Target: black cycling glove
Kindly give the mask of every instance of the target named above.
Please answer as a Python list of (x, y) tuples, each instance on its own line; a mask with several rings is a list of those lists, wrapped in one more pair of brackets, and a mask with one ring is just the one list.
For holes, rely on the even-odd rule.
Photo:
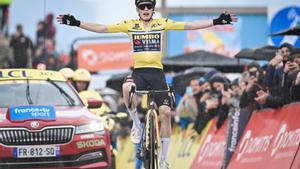
[(222, 13), (218, 18), (213, 20), (213, 25), (220, 25), (231, 24), (232, 20), (230, 14), (226, 13)]
[(71, 26), (78, 26), (79, 28), (80, 24), (80, 21), (79, 20), (75, 20), (77, 19), (72, 15), (68, 15), (70, 14), (66, 15), (63, 15), (62, 22), (62, 24), (65, 24)]

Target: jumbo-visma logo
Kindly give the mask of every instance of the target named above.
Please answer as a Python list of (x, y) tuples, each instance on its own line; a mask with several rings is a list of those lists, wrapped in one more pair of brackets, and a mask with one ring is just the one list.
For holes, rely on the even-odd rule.
[[(300, 25), (300, 8), (296, 6), (290, 6), (292, 7), (288, 7), (284, 8), (276, 13), (273, 18), (270, 25), (270, 32), (271, 34), (274, 33), (290, 28)], [(300, 40), (299, 36), (272, 36), (271, 39), (274, 45), (277, 46), (281, 45), (284, 42), (288, 42), (294, 45), (295, 46), (300, 47)]]

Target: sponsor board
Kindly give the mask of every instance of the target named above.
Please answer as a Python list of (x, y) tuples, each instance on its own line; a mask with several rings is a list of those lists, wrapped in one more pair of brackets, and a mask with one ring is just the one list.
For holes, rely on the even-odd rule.
[(217, 118), (214, 118), (211, 125), (206, 137), (205, 137), (204, 141), (199, 150), (195, 159), (194, 160), (191, 168), (194, 169), (200, 169), (198, 168), (205, 169), (220, 169), (221, 167), (224, 155), (224, 150), (226, 133), (227, 119), (225, 122), (219, 130), (217, 130), (216, 125)]
[(246, 109), (241, 109), (233, 112), (230, 112), (228, 118), (227, 132), (226, 137), (226, 141), (224, 158), (222, 166), (222, 168), (227, 168), (228, 165), (233, 154), (244, 131), (246, 127), (250, 117), (251, 117), (251, 113), (248, 113)]
[(120, 69), (129, 68), (133, 65), (133, 61), (130, 42), (117, 42), (113, 43), (109, 42), (111, 43), (103, 43), (83, 44), (79, 45), (78, 50), (78, 67), (88, 69), (86, 70), (93, 71), (103, 70)]
[(286, 106), (280, 109), (273, 110), (273, 109), (264, 110), (259, 112), (255, 112), (252, 116), (246, 129), (240, 141), (228, 168), (231, 169), (236, 169), (241, 168), (245, 169), (260, 168), (270, 168), (275, 169), (290, 168), (291, 165), (299, 147), (300, 139), (300, 122), (299, 124), (300, 117), (299, 115), (300, 111), (300, 107), (299, 103)]
[[(210, 121), (206, 126), (201, 133), (201, 135), (199, 135), (192, 129), (193, 125), (193, 124), (189, 125), (185, 133), (181, 132), (178, 134), (179, 138), (178, 140), (175, 140), (176, 142), (169, 151), (168, 154), (170, 164), (170, 168), (175, 169), (177, 169), (190, 168), (195, 157), (200, 147), (203, 143), (206, 135), (211, 125)], [(170, 139), (174, 139), (174, 136), (173, 138)]]

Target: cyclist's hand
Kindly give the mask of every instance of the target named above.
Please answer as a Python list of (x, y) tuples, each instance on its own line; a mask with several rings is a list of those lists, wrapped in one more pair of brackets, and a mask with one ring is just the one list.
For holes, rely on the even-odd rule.
[(233, 22), (237, 22), (237, 19), (236, 14), (224, 12), (223, 14), (222, 12), (218, 18), (213, 20), (213, 24), (216, 25), (220, 25), (231, 24)]
[(65, 15), (60, 15), (56, 18), (59, 23), (61, 24), (65, 24), (71, 26), (78, 26), (79, 28), (80, 24), (80, 21), (76, 19), (73, 15), (67, 14), (68, 15), (63, 14)]

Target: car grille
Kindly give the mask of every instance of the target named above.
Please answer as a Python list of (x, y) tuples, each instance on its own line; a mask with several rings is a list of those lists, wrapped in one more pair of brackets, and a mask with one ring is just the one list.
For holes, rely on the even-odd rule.
[(47, 127), (41, 130), (37, 131), (31, 131), (27, 129), (23, 128), (18, 128), (0, 129), (0, 143), (4, 145), (10, 146), (29, 145), (36, 145), (57, 144), (61, 144), (68, 143), (72, 138), (74, 134), (74, 127), (70, 126), (56, 126), (54, 127)]

